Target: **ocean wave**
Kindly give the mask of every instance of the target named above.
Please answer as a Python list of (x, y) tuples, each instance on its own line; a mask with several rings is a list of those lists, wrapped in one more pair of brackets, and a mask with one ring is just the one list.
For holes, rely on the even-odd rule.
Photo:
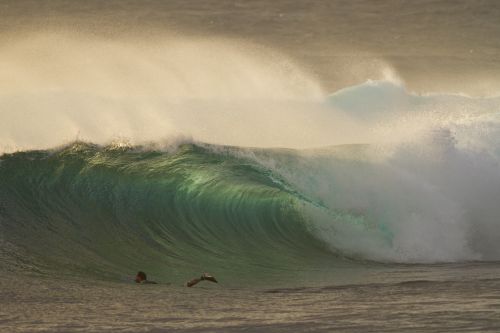
[[(185, 276), (187, 271), (196, 271), (209, 267), (226, 272), (267, 272), (298, 269), (328, 269), (343, 260), (411, 263), (451, 262), (477, 260), (498, 260), (500, 254), (496, 245), (500, 237), (496, 221), (499, 182), (498, 160), (492, 155), (462, 149), (449, 130), (433, 131), (424, 142), (403, 145), (388, 151), (369, 145), (333, 146), (315, 150), (263, 149), (220, 146), (182, 141), (175, 144), (153, 144), (137, 147), (122, 141), (106, 147), (79, 141), (54, 150), (19, 152), (2, 156), (0, 167), (0, 218), (3, 244), (12, 244), (34, 258), (29, 265), (37, 270), (92, 274), (104, 277), (115, 277), (140, 267), (163, 276)], [(17, 262), (3, 258), (3, 264)]]
[(298, 206), (298, 199), (274, 176), (257, 164), (225, 154), (216, 153), (202, 146), (183, 144), (170, 153), (119, 144), (105, 147), (78, 142), (56, 150), (23, 152), (3, 156), (0, 168), (0, 218), (3, 237), (32, 254), (50, 270), (96, 274), (104, 276), (133, 271), (138, 267), (170, 276), (181, 275), (186, 271), (211, 267), (221, 270), (231, 270), (239, 267), (246, 272), (252, 269), (277, 269), (303, 265), (311, 257), (330, 256), (326, 248), (308, 232)]

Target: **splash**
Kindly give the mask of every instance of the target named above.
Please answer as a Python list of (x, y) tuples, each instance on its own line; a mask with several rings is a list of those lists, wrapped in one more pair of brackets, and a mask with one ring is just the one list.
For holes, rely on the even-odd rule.
[[(251, 146), (293, 146), (302, 147), (329, 143), (334, 135), (325, 136), (326, 130), (318, 119), (324, 112), (323, 99), (324, 93), (315, 80), (285, 56), (267, 48), (235, 40), (170, 37), (157, 37), (151, 40), (104, 40), (90, 36), (55, 34), (27, 35), (0, 46), (0, 72), (1, 108), (0, 141), (5, 151), (52, 147), (78, 138), (98, 143), (106, 143), (118, 137), (125, 137), (134, 142), (154, 141), (180, 135), (206, 142)], [(310, 127), (306, 132), (303, 123), (309, 123)]]

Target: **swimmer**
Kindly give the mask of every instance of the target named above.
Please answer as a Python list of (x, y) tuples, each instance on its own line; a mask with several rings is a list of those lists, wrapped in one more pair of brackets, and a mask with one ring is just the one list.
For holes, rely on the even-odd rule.
[[(192, 287), (204, 280), (209, 281), (216, 283), (218, 283), (218, 282), (215, 278), (215, 277), (207, 273), (203, 273), (200, 278), (195, 278), (187, 282), (186, 285), (188, 287)], [(135, 278), (135, 282), (137, 283), (146, 284), (157, 284), (157, 283), (153, 281), (147, 280), (147, 276), (145, 272), (141, 271), (139, 271), (136, 276)]]
[(135, 282), (137, 283), (148, 284), (157, 284), (157, 283), (153, 281), (147, 280), (147, 276), (146, 275), (143, 271), (139, 271), (136, 276), (135, 278)]
[(192, 287), (197, 284), (201, 281), (205, 280), (210, 281), (216, 283), (218, 283), (216, 279), (211, 275), (207, 273), (203, 273), (200, 278), (196, 278), (189, 281), (186, 284), (187, 287)]

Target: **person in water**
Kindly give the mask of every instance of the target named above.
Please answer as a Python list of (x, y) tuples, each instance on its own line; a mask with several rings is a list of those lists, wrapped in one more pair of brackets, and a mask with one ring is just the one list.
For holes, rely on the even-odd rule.
[(157, 284), (157, 283), (153, 281), (147, 280), (147, 276), (146, 275), (143, 271), (139, 271), (136, 276), (135, 278), (135, 282), (137, 283), (148, 284)]
[[(201, 281), (205, 280), (210, 281), (215, 283), (219, 282), (211, 275), (207, 273), (203, 273), (200, 278), (195, 278), (187, 282), (186, 285), (188, 287), (192, 287), (197, 284)], [(139, 271), (136, 276), (135, 278), (135, 282), (137, 283), (148, 284), (157, 284), (157, 283), (153, 281), (147, 280), (147, 276), (143, 271)]]
[(205, 280), (210, 281), (216, 283), (218, 283), (216, 279), (211, 275), (207, 273), (203, 273), (200, 278), (195, 278), (187, 282), (186, 285), (188, 287), (192, 287), (197, 284), (201, 281)]

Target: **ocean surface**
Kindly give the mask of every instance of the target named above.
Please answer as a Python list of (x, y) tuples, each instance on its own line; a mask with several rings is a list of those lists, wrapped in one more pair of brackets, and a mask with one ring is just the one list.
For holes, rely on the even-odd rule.
[[(0, 1), (0, 282), (0, 332), (500, 332), (500, 43), (500, 5), (493, 1), (108, 1)], [(204, 281), (189, 289), (184, 283), (206, 272), (216, 276), (218, 284)], [(135, 284), (134, 277), (140, 269), (158, 284)]]

